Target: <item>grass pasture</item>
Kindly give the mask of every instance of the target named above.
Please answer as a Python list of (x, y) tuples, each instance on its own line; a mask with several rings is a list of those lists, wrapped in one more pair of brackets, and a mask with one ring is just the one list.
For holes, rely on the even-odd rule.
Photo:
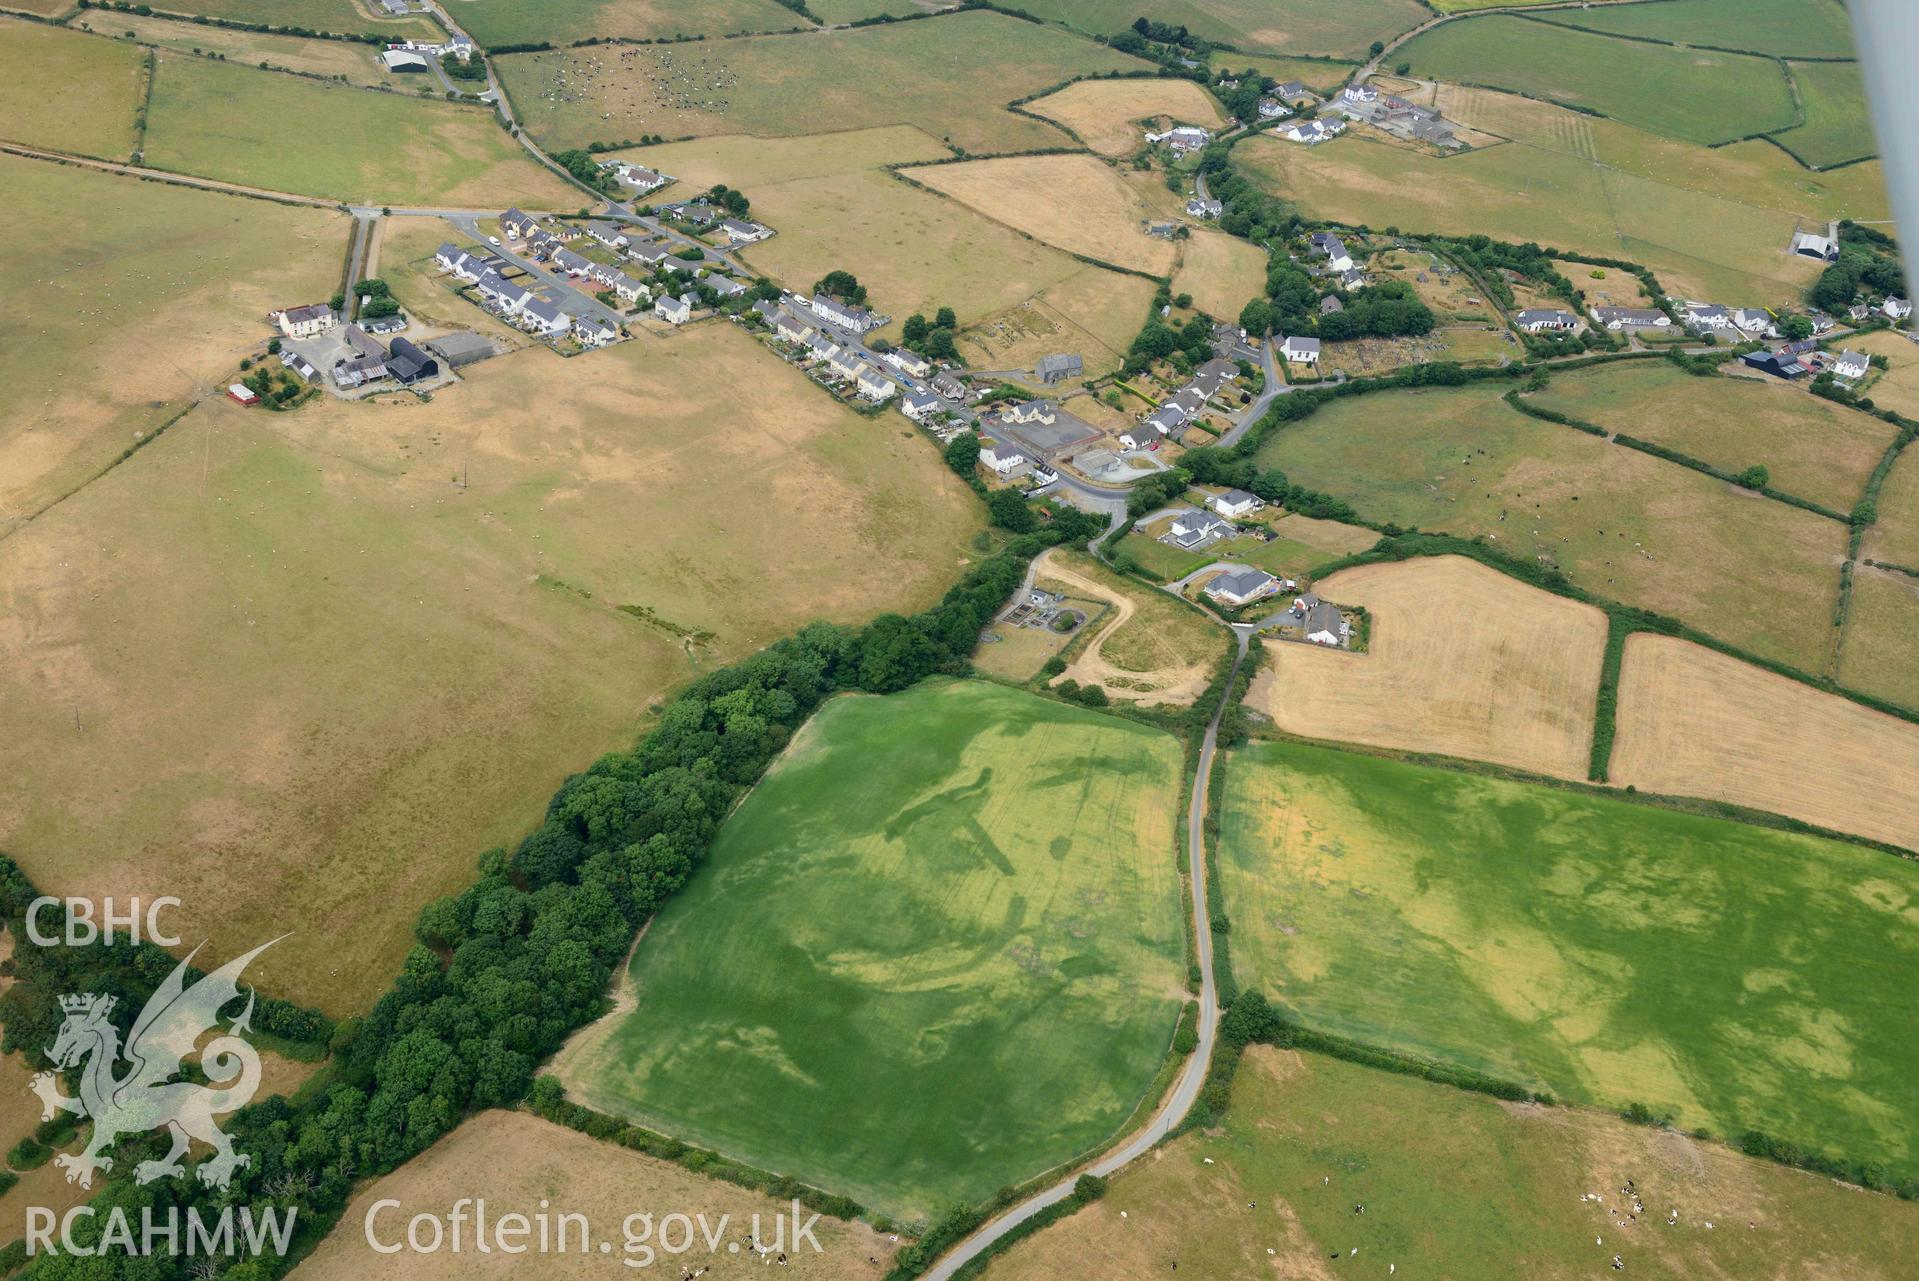
[(1136, 193), (1111, 166), (1082, 153), (1008, 157), (920, 167), (905, 171), (908, 177), (993, 220), (1063, 251), (1153, 275), (1169, 275), (1179, 252), (1172, 242), (1147, 236), (1142, 225), (1149, 212)]
[(1357, 655), (1294, 642), (1266, 642), (1267, 658), (1246, 699), (1290, 734), (1492, 761), (1539, 773), (1583, 780), (1586, 774), (1607, 624), (1603, 611), (1538, 590), (1464, 557), (1444, 557), (1347, 569), (1313, 585), (1319, 596), (1342, 605), (1365, 606), (1372, 618), (1368, 651)]
[[(882, 168), (886, 165), (938, 159), (951, 154), (934, 137), (913, 126), (897, 125), (810, 135), (798, 138), (726, 135), (615, 152), (616, 158), (637, 162), (680, 178), (680, 191), (699, 191), (720, 183), (747, 192), (757, 202), (763, 189), (796, 182)], [(652, 200), (672, 199), (675, 188), (666, 188)]]
[(173, 0), (157, 8), (167, 12), (281, 26), (298, 26), (344, 34), (373, 33), (399, 40), (410, 38), (432, 39), (442, 35), (438, 22), (426, 14), (416, 14), (401, 18), (374, 15), (372, 7), (352, 0)]
[[(403, 1208), (374, 1212), (379, 1241), (401, 1241), (410, 1216), (431, 1205), (438, 1215), (465, 1197), (483, 1198), (491, 1216), (516, 1212), (532, 1216), (547, 1205), (557, 1248), (539, 1251), (539, 1275), (565, 1281), (607, 1277), (615, 1266), (605, 1254), (579, 1246), (579, 1228), (561, 1229), (561, 1213), (584, 1214), (597, 1240), (611, 1241), (613, 1257), (632, 1266), (677, 1267), (680, 1260), (659, 1250), (661, 1237), (648, 1239), (653, 1255), (628, 1249), (621, 1224), (635, 1212), (699, 1216), (715, 1231), (724, 1219), (727, 1226), (715, 1259), (701, 1242), (684, 1258), (728, 1276), (728, 1245), (743, 1252), (755, 1218), (770, 1242), (774, 1220), (791, 1212), (786, 1202), (596, 1139), (523, 1112), (489, 1110), (470, 1117), (427, 1152), (365, 1187), (346, 1209), (352, 1228), (330, 1233), (299, 1268), (301, 1281), (353, 1281), (375, 1274), (405, 1281), (456, 1281), (523, 1276), (527, 1257), (475, 1249), (470, 1225), (461, 1250), (380, 1255), (370, 1247), (362, 1225), (378, 1200), (391, 1199)], [(897, 1247), (865, 1225), (822, 1217), (813, 1230), (822, 1248), (791, 1248), (789, 1219), (787, 1260), (781, 1275), (817, 1281), (878, 1281)], [(748, 1268), (748, 1258), (732, 1258), (733, 1274)]]
[(723, 828), (705, 867), (652, 923), (633, 959), (622, 1009), (575, 1040), (557, 1064), (570, 1093), (580, 1100), (752, 1163), (846, 1193), (894, 1217), (922, 1218), (1036, 1174), (1108, 1138), (1134, 1111), (1167, 1052), (1183, 990), (1182, 896), (1173, 851), (1181, 749), (1164, 733), (999, 686), (946, 681), (885, 698), (842, 697), (821, 710)]
[[(0, 16), (0, 139), (118, 161), (126, 160), (134, 145), (135, 118), (146, 77), (144, 57), (136, 47), (36, 22)], [(86, 85), (84, 94), (58, 92), (53, 86)]]
[(1909, 1172), (1919, 1165), (1919, 1084), (1909, 1071), (1919, 1020), (1906, 997), (1919, 961), (1911, 920), (1919, 908), (1919, 864), (1861, 847), (1616, 800), (1287, 743), (1236, 751), (1228, 762), (1218, 855), (1236, 973), (1274, 995), (1310, 1026), (1550, 1088), (1562, 1098), (1614, 1108), (1639, 1101), (1723, 1137), (1754, 1129)]
[(807, 8), (826, 25), (839, 25), (879, 16), (905, 17), (921, 15), (947, 6), (941, 0), (819, 0), (818, 4), (808, 2)]
[(1919, 346), (1897, 332), (1881, 330), (1860, 336), (1848, 336), (1839, 346), (1868, 354), (1884, 357), (1888, 367), (1884, 370), (1874, 369), (1863, 392), (1879, 407), (1888, 408), (1909, 417), (1919, 416)]
[(1, 155), (0, 180), (13, 208), (13, 233), (0, 244), (0, 269), (22, 298), (41, 301), (13, 323), (0, 349), (0, 535), (73, 490), (203, 395), (212, 393), (244, 353), (257, 350), (269, 334), (262, 317), (273, 308), (324, 299), (337, 287), (346, 246), (348, 219), (331, 211), (294, 208)]
[[(975, 154), (1064, 146), (1065, 136), (1049, 124), (1008, 113), (1003, 105), (1075, 77), (1113, 70), (1149, 70), (1152, 65), (1062, 31), (983, 11), (970, 11), (915, 22), (794, 36), (777, 35), (669, 46), (607, 46), (504, 56), (495, 63), (533, 134), (550, 147), (561, 148), (656, 134), (677, 138), (739, 133), (771, 138), (908, 123)], [(807, 85), (806, 109), (795, 110), (794, 85)]]
[(1103, 686), (1112, 697), (1146, 706), (1192, 704), (1204, 690), (1227, 643), (1219, 626), (1167, 594), (1144, 587), (1107, 569), (1088, 555), (1057, 550), (1047, 552), (1040, 568), (1041, 580), (1059, 583), (1073, 594), (1107, 602), (1112, 612), (1096, 622), (1094, 634), (1075, 653), (1062, 679)]
[[(371, 203), (496, 207), (520, 203), (534, 208), (577, 207), (581, 194), (537, 164), (497, 126), (491, 113), (479, 108), (315, 82), (310, 79), (163, 52), (151, 101), (145, 156), (152, 167), (285, 191)], [(283, 122), (301, 119), (330, 121), (331, 128), (314, 130), (297, 146), (289, 146)]]
[(1555, 10), (1538, 15), (1546, 21), (1604, 33), (1781, 56), (1850, 58), (1855, 54), (1849, 21), (1840, 0), (1667, 0), (1658, 4), (1591, 5), (1577, 11)]
[(1720, 143), (1766, 130), (1788, 128), (1796, 122), (1790, 89), (1777, 63), (1768, 58), (1615, 39), (1508, 15), (1492, 15), (1436, 26), (1395, 51), (1394, 57), (1411, 62), (1415, 73), (1450, 82), (1501, 88), (1586, 109), (1651, 132), (1701, 144)]
[[(1919, 450), (1909, 444), (1895, 461), (1882, 486), (1877, 500), (1878, 521), (1867, 530), (1862, 551), (1866, 557), (1919, 571)], [(1893, 365), (1893, 373), (1898, 373), (1900, 366)], [(1904, 339), (1892, 339), (1903, 346)]]
[(449, 12), (482, 47), (543, 41), (559, 45), (596, 37), (654, 40), (685, 36), (714, 37), (738, 34), (810, 28), (812, 24), (771, 0), (702, 0), (698, 5), (676, 4), (669, 0), (450, 0)]
[(1844, 513), (1860, 498), (1867, 479), (1898, 432), (1896, 428), (1866, 414), (1841, 408), (1772, 378), (1697, 378), (1662, 361), (1615, 364), (1556, 376), (1544, 391), (1527, 396), (1528, 402), (1681, 452), (1734, 473), (1754, 463), (1768, 467), (1775, 488)]
[(1082, 80), (1025, 105), (1025, 110), (1052, 120), (1079, 137), (1092, 150), (1114, 157), (1131, 156), (1145, 147), (1143, 122), (1165, 117), (1179, 123), (1218, 129), (1227, 119), (1208, 91), (1193, 81), (1155, 78)]
[[(1709, 1277), (1895, 1280), (1919, 1246), (1919, 1217), (1911, 1205), (1739, 1156), (1721, 1146), (1587, 1112), (1507, 1106), (1480, 1096), (1335, 1060), (1254, 1047), (1233, 1081), (1233, 1104), (1220, 1127), (1186, 1134), (1114, 1178), (1104, 1198), (1015, 1246), (987, 1269), (986, 1281), (1052, 1281), (1098, 1261), (1099, 1275), (1132, 1281), (1166, 1274), (1175, 1260), (1182, 1275), (1324, 1281), (1343, 1276), (1602, 1278), (1618, 1253), (1628, 1276), (1668, 1281)], [(1629, 1224), (1630, 1202), (1616, 1193), (1630, 1178), (1659, 1218)], [(1662, 1222), (1668, 1208), (1681, 1212), (1677, 1225)], [(1581, 1199), (1601, 1189), (1601, 1204)]]
[(349, 83), (365, 87), (392, 85), (393, 79), (379, 63), (377, 45), (260, 33), (131, 13), (94, 11), (73, 21), (73, 27), (181, 53), (201, 52), (218, 55), (237, 64), (257, 67), (262, 61), (275, 68), (332, 78), (342, 77)]
[[(643, 727), (648, 705), (679, 684), (818, 618), (851, 621), (928, 606), (955, 576), (981, 523), (974, 500), (925, 444), (845, 410), (732, 326), (712, 326), (595, 352), (590, 367), (532, 349), (477, 364), (432, 400), (348, 405), (328, 399), (273, 417), (212, 399), (121, 467), (0, 544), (0, 770), (17, 784), (0, 792), (0, 842), (50, 894), (179, 895), (185, 902), (182, 936), (227, 948), (294, 929), (264, 962), (264, 989), (350, 1015), (385, 990), (406, 952), (419, 905), (470, 883), (477, 854), (523, 835), (563, 777)], [(758, 498), (751, 504), (715, 503), (703, 479), (720, 473)], [(752, 398), (715, 397), (712, 389), (745, 386)]]
[(1919, 597), (1919, 581), (1908, 575), (1861, 566), (1857, 570), (1837, 674), (1841, 684), (1919, 712)]
[(1268, 254), (1246, 241), (1209, 228), (1196, 228), (1180, 246), (1179, 262), (1171, 283), (1174, 293), (1191, 293), (1194, 308), (1219, 320), (1236, 321), (1241, 309), (1256, 296), (1263, 296)]
[(1856, 63), (1794, 62), (1789, 65), (1802, 100), (1806, 121), (1797, 127), (1772, 134), (1774, 139), (1809, 167), (1820, 168), (1846, 163), (1876, 154), (1877, 146), (1862, 77)]
[[(1371, 42), (1387, 40), (1418, 25), (1430, 15), (1414, 0), (1339, 0), (1334, 5), (1314, 0), (1165, 0), (1150, 15), (1157, 21), (1184, 27), (1211, 42), (1256, 53), (1311, 54), (1362, 58)], [(1111, 0), (1022, 0), (1021, 9), (1037, 17), (1059, 22), (1092, 35), (1110, 35), (1129, 27), (1137, 14)], [(1238, 66), (1233, 54), (1221, 53), (1222, 60)]]
[(1592, 593), (1676, 616), (1708, 633), (1765, 656), (1817, 670), (1827, 655), (1847, 532), (1838, 522), (1739, 491), (1724, 482), (1565, 427), (1524, 417), (1501, 402), (1498, 386), (1383, 393), (1339, 400), (1270, 438), (1257, 457), (1262, 465), (1280, 467), (1296, 482), (1346, 498), (1368, 519), (1489, 540), (1520, 559), (1547, 558)]
[[(1668, 637), (1640, 633), (1627, 639), (1619, 691), (1617, 729), (1610, 781), (1659, 794), (1702, 797), (1781, 814), (1817, 826), (1919, 850), (1919, 727), (1693, 644)], [(1893, 662), (1909, 672), (1919, 654), (1910, 639)]]

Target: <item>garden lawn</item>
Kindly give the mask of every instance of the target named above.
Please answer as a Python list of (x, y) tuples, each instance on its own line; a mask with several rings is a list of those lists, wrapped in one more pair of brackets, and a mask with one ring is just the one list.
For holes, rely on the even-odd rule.
[(1614, 1108), (1636, 1101), (1723, 1136), (1755, 1129), (1811, 1147), (1919, 1174), (1919, 1080), (1908, 1069), (1919, 1049), (1919, 1016), (1907, 996), (1919, 974), (1919, 865), (1871, 849), (1620, 801), (1290, 743), (1267, 743), (1234, 754), (1228, 765), (1218, 855), (1236, 976), (1274, 996), (1307, 1025)]
[[(308, 78), (162, 52), (150, 108), (145, 159), (153, 167), (271, 189), (368, 203), (498, 207), (521, 204), (536, 208), (577, 208), (582, 194), (537, 164), (480, 108), (317, 82)], [(288, 127), (293, 121), (325, 122), (293, 136)]]
[(1498, 15), (1443, 24), (1410, 41), (1392, 55), (1411, 63), (1416, 74), (1464, 84), (1486, 85), (1580, 107), (1656, 133), (1704, 144), (1725, 142), (1796, 123), (1791, 94), (1778, 64), (1769, 58), (1671, 47), (1600, 36), (1513, 16)]
[(563, 1052), (558, 1069), (574, 1098), (763, 1168), (789, 1173), (898, 1217), (923, 1218), (1037, 1174), (1109, 1139), (1141, 1102), (1167, 1052), (1184, 987), (1183, 898), (1173, 856), (1181, 748), (1162, 732), (992, 684), (940, 682), (888, 697), (843, 696), (820, 711), (721, 831), (707, 864), (653, 922), (634, 956), (621, 1009)]

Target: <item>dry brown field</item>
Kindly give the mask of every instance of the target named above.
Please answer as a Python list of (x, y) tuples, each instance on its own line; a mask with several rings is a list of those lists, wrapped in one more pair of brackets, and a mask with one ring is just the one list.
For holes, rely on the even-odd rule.
[(1295, 513), (1283, 512), (1268, 523), (1279, 537), (1324, 551), (1334, 556), (1344, 556), (1367, 550), (1379, 541), (1381, 535), (1370, 529), (1337, 521), (1314, 518)]
[(337, 287), (349, 221), (333, 211), (293, 208), (0, 155), (0, 189), (7, 190), (14, 228), (0, 247), (0, 270), (22, 297), (38, 300), (0, 342), (0, 536), (78, 486), (200, 397), (226, 385), (243, 354), (261, 349), (271, 331), (264, 317), (270, 309), (323, 300)]
[(975, 502), (922, 438), (851, 414), (732, 325), (714, 324), (567, 360), (534, 348), (480, 363), (430, 402), (318, 403), (277, 416), (210, 399), (148, 448), (0, 545), (0, 775), (0, 842), (49, 893), (183, 898), (182, 936), (226, 955), (290, 929), (295, 933), (259, 962), (262, 989), (349, 1015), (386, 989), (404, 954), (419, 905), (468, 884), (479, 852), (520, 838), (563, 777), (644, 729), (650, 706), (680, 683), (821, 617), (849, 622), (930, 605), (957, 575), (980, 524)]
[(1552, 265), (1586, 295), (1589, 303), (1596, 306), (1636, 307), (1643, 308), (1655, 306), (1637, 275), (1615, 268), (1599, 267), (1587, 262), (1571, 260), (1553, 260)]
[(1246, 303), (1264, 292), (1267, 255), (1256, 246), (1215, 229), (1198, 227), (1180, 247), (1179, 263), (1171, 284), (1175, 294), (1191, 293), (1195, 309), (1222, 321), (1235, 322)]
[[(339, 1226), (293, 1273), (302, 1281), (356, 1281), (372, 1275), (414, 1281), (528, 1276), (528, 1254), (481, 1253), (474, 1247), (470, 1219), (465, 1251), (375, 1253), (364, 1226), (375, 1203), (386, 1198), (401, 1203), (374, 1219), (375, 1238), (385, 1243), (404, 1239), (408, 1219), (417, 1212), (445, 1216), (460, 1198), (484, 1198), (489, 1216), (550, 1214), (555, 1244), (560, 1240), (560, 1214), (583, 1215), (592, 1232), (591, 1250), (582, 1250), (577, 1219), (567, 1229), (567, 1249), (539, 1253), (532, 1273), (544, 1278), (603, 1278), (614, 1274), (679, 1276), (699, 1270), (718, 1279), (768, 1275), (872, 1281), (884, 1275), (898, 1245), (862, 1224), (821, 1217), (812, 1230), (822, 1249), (788, 1248), (785, 1265), (765, 1266), (748, 1241), (756, 1215), (769, 1245), (777, 1216), (785, 1216), (785, 1241), (791, 1247), (793, 1228), (789, 1203), (558, 1126), (527, 1113), (492, 1110), (473, 1116), (424, 1154), (366, 1187), (346, 1209)], [(660, 1237), (660, 1221), (669, 1215), (704, 1216), (706, 1228), (721, 1236), (715, 1255), (695, 1229), (693, 1252), (673, 1254), (659, 1248), (662, 1240), (679, 1245), (677, 1225)], [(628, 1216), (650, 1215), (648, 1228), (632, 1223), (635, 1247), (629, 1250)]]
[(1853, 593), (1836, 676), (1845, 686), (1919, 712), (1919, 581), (1911, 576), (1861, 565), (1856, 569)]
[(363, 86), (391, 86), (392, 79), (378, 59), (379, 46), (349, 41), (313, 39), (247, 31), (133, 13), (97, 12), (74, 19), (70, 26), (114, 37), (132, 37), (137, 43), (188, 52), (217, 53), (234, 62), (256, 67), (263, 61), (272, 67), (343, 80)]
[(973, 367), (984, 369), (1030, 369), (1042, 355), (1065, 352), (1082, 356), (1084, 379), (1098, 378), (1117, 369), (1124, 360), (1124, 348), (1131, 335), (1122, 332), (1130, 321), (1136, 331), (1148, 311), (1155, 290), (1151, 281), (1084, 264), (1079, 270), (1028, 300), (984, 318), (960, 332), (959, 349)]
[(1617, 734), (1609, 773), (1611, 782), (1652, 792), (1724, 801), (1919, 850), (1919, 727), (1685, 641), (1639, 633), (1627, 639), (1619, 691)]
[(808, 135), (800, 138), (725, 135), (609, 153), (612, 157), (639, 163), (679, 179), (680, 183), (645, 198), (650, 202), (674, 199), (721, 183), (738, 188), (757, 201), (761, 188), (903, 163), (936, 159), (951, 153), (925, 131), (910, 125), (895, 125)]
[(1911, 417), (1919, 417), (1919, 346), (1904, 336), (1890, 331), (1878, 331), (1864, 336), (1845, 338), (1838, 346), (1885, 357), (1889, 367), (1884, 371), (1873, 371), (1869, 385), (1863, 393), (1878, 405)]
[(1883, 483), (1877, 500), (1878, 516), (1876, 523), (1867, 530), (1863, 545), (1864, 555), (1869, 558), (1911, 568), (1919, 568), (1919, 449), (1909, 445), (1895, 461)]
[(1315, 592), (1336, 604), (1364, 606), (1372, 615), (1369, 650), (1361, 655), (1291, 642), (1267, 641), (1270, 664), (1259, 672), (1247, 701), (1292, 734), (1490, 761), (1566, 778), (1585, 778), (1607, 625), (1603, 611), (1532, 588), (1469, 559), (1450, 556), (1346, 569), (1315, 585)]
[(1157, 592), (1118, 577), (1082, 553), (1063, 553), (1056, 549), (1045, 552), (1038, 563), (1040, 581), (1061, 583), (1071, 594), (1107, 602), (1112, 611), (1096, 621), (1094, 634), (1075, 653), (1061, 678), (1104, 687), (1110, 696), (1144, 706), (1190, 706), (1206, 688), (1226, 641), (1222, 630), (1196, 612)]
[(1193, 81), (1164, 79), (1082, 80), (1025, 105), (1025, 110), (1054, 121), (1072, 131), (1092, 150), (1111, 156), (1131, 156), (1145, 147), (1145, 123), (1165, 118), (1177, 123), (1219, 128), (1227, 119), (1209, 93)]
[(74, 6), (74, 0), (8, 0), (1, 8), (20, 11), (46, 17), (56, 17)]
[(0, 17), (0, 140), (125, 162), (134, 145), (134, 123), (146, 77), (144, 55), (134, 46), (23, 19)]
[(1116, 265), (1159, 275), (1170, 274), (1178, 253), (1173, 243), (1146, 236), (1141, 224), (1149, 212), (1137, 193), (1111, 166), (1086, 154), (1066, 154), (1005, 157), (905, 170), (913, 180), (945, 194), (985, 216), (1060, 249)]

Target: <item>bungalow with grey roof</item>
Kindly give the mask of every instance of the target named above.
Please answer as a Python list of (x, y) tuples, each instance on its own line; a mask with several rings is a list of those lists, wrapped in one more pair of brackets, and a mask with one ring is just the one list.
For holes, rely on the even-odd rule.
[(595, 220), (586, 224), (587, 234), (600, 243), (614, 249), (624, 248), (631, 243), (630, 238), (619, 225), (605, 220)]
[(730, 243), (736, 245), (756, 242), (769, 238), (772, 234), (771, 229), (752, 221), (732, 218), (724, 218), (720, 220), (719, 228), (728, 238)]
[(1279, 346), (1280, 355), (1290, 363), (1317, 365), (1321, 355), (1321, 342), (1318, 338), (1298, 336), (1288, 336)]
[(1633, 329), (1672, 328), (1671, 318), (1663, 311), (1655, 308), (1630, 308), (1601, 306), (1592, 309), (1593, 318), (1601, 325), (1610, 331)]
[(1228, 570), (1214, 577), (1204, 589), (1205, 595), (1234, 609), (1279, 591), (1279, 582), (1271, 575), (1251, 567), (1240, 567)]
[(1569, 331), (1577, 327), (1579, 319), (1571, 313), (1560, 309), (1523, 309), (1514, 316), (1518, 327), (1529, 333), (1539, 333), (1545, 331)]
[(1849, 381), (1864, 377), (1870, 368), (1870, 360), (1868, 356), (1848, 349), (1841, 351), (1831, 358), (1830, 369), (1835, 376)]
[(743, 296), (748, 292), (747, 287), (737, 281), (725, 276), (714, 274), (707, 277), (707, 284), (719, 298), (725, 299)]
[(1313, 597), (1313, 603), (1304, 611), (1303, 628), (1307, 640), (1311, 643), (1337, 648), (1346, 646), (1350, 637), (1351, 625), (1336, 606)]
[(1144, 424), (1153, 428), (1162, 436), (1170, 435), (1184, 423), (1186, 415), (1174, 405), (1166, 404), (1157, 408), (1145, 416), (1143, 420)]
[(612, 172), (619, 182), (634, 189), (637, 194), (644, 195), (661, 188), (673, 181), (671, 177), (641, 165), (615, 161), (602, 161), (601, 167)]
[(1310, 146), (1315, 146), (1335, 138), (1345, 131), (1346, 126), (1344, 121), (1319, 118), (1313, 118), (1294, 121), (1275, 131), (1284, 139)]
[(1256, 495), (1244, 490), (1233, 488), (1214, 496), (1209, 500), (1216, 513), (1227, 519), (1236, 519), (1249, 515), (1263, 506), (1263, 502)]

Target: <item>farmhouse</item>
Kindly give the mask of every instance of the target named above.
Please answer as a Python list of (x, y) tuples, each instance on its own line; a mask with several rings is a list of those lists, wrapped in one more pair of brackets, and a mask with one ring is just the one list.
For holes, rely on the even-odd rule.
[(1229, 519), (1236, 519), (1249, 515), (1263, 506), (1262, 500), (1248, 491), (1237, 489), (1229, 489), (1224, 492), (1211, 498), (1210, 503), (1216, 513), (1222, 517)]
[(1184, 153), (1202, 148), (1210, 142), (1213, 136), (1210, 130), (1194, 126), (1177, 126), (1162, 133), (1148, 133), (1144, 136), (1149, 143), (1165, 142), (1175, 153)]
[(1864, 354), (1849, 350), (1842, 350), (1833, 357), (1829, 366), (1831, 371), (1836, 377), (1848, 380), (1854, 380), (1865, 376), (1870, 368), (1869, 357)]
[(863, 307), (846, 304), (825, 294), (815, 293), (810, 300), (810, 305), (815, 314), (831, 323), (858, 333), (863, 333), (883, 323), (882, 319)]
[(1601, 325), (1611, 331), (1648, 328), (1671, 328), (1671, 318), (1662, 310), (1651, 308), (1602, 307), (1594, 307), (1592, 312), (1594, 319)]
[(941, 411), (941, 400), (930, 392), (912, 392), (904, 397), (900, 406), (901, 412), (916, 422), (923, 422), (933, 415)]
[(1899, 297), (1888, 297), (1880, 307), (1880, 311), (1889, 318), (1896, 321), (1906, 319), (1912, 315), (1913, 307), (1909, 300)]
[(640, 165), (621, 162), (602, 162), (602, 168), (611, 171), (619, 182), (634, 189), (637, 194), (644, 195), (667, 185), (675, 179)]
[(274, 314), (273, 318), (284, 336), (290, 338), (305, 338), (327, 331), (333, 327), (336, 318), (331, 308), (324, 304), (311, 304), (288, 309)]
[(388, 375), (404, 385), (411, 385), (420, 381), (438, 376), (440, 367), (434, 358), (404, 337), (396, 337), (392, 341), (386, 365)]
[(1341, 104), (1359, 105), (1377, 102), (1380, 97), (1379, 89), (1361, 82), (1345, 86), (1340, 95)]
[(979, 449), (980, 462), (999, 475), (1006, 476), (1028, 461), (1026, 456), (1014, 446), (998, 442), (988, 442)]
[(688, 322), (695, 299), (689, 294), (677, 297), (667, 294), (654, 301), (653, 314), (658, 318), (674, 325), (682, 325)]
[(1526, 309), (1518, 312), (1515, 317), (1516, 324), (1528, 333), (1539, 333), (1545, 331), (1569, 331), (1577, 328), (1578, 320), (1572, 313), (1557, 309)]
[(1217, 219), (1223, 212), (1223, 202), (1216, 199), (1194, 195), (1184, 207), (1188, 215), (1205, 219)]
[(1285, 339), (1280, 346), (1279, 350), (1284, 359), (1291, 363), (1317, 365), (1321, 354), (1321, 342), (1317, 338), (1293, 336)]
[(540, 228), (536, 219), (517, 208), (510, 208), (501, 215), (500, 226), (510, 239), (518, 239), (529, 236)]
[(1231, 532), (1230, 526), (1216, 515), (1188, 508), (1175, 515), (1165, 540), (1185, 550), (1192, 550), (1218, 540)]
[(1295, 121), (1286, 127), (1273, 131), (1290, 142), (1302, 142), (1312, 149), (1324, 142), (1331, 142), (1345, 131), (1345, 121), (1322, 121), (1312, 118), (1311, 121)]
[(1341, 238), (1335, 234), (1327, 232), (1315, 232), (1310, 238), (1310, 243), (1313, 249), (1326, 257), (1328, 268), (1335, 272), (1345, 272), (1353, 269), (1354, 263)]
[(1213, 578), (1204, 589), (1206, 595), (1230, 607), (1236, 608), (1279, 591), (1279, 583), (1274, 577), (1260, 570), (1249, 568), (1227, 570)]
[(1836, 241), (1828, 236), (1802, 231), (1794, 233), (1790, 246), (1791, 253), (1830, 262), (1839, 258), (1839, 247)]
[(518, 311), (517, 322), (521, 328), (538, 335), (545, 336), (564, 333), (572, 326), (572, 316), (557, 305), (538, 298), (529, 297)]
[(1741, 308), (1734, 311), (1731, 318), (1734, 327), (1751, 337), (1777, 337), (1778, 333), (1771, 313), (1763, 309), (1753, 308)]
[(1039, 364), (1033, 366), (1033, 376), (1039, 379), (1042, 384), (1049, 387), (1065, 382), (1069, 378), (1077, 378), (1086, 371), (1086, 363), (1077, 356), (1062, 352), (1056, 355), (1039, 357)]
[(730, 218), (725, 218), (720, 221), (720, 229), (734, 245), (752, 243), (769, 238), (772, 234), (771, 229), (754, 222)]

